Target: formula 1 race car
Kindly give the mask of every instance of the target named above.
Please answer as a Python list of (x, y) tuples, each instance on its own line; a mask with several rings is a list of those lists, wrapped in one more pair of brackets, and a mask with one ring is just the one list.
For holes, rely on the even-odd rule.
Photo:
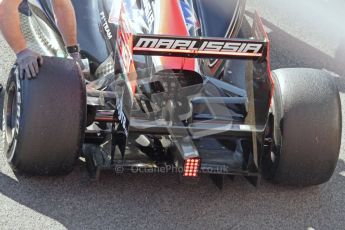
[(270, 181), (288, 185), (305, 186), (321, 184), (329, 180), (335, 169), (339, 155), (341, 139), (341, 108), (338, 90), (330, 74), (321, 70), (307, 69), (282, 69), (270, 71), (270, 43), (258, 13), (245, 15), (245, 0), (98, 0), (91, 1), (73, 0), (78, 24), (78, 40), (86, 69), (82, 69), (67, 56), (62, 38), (56, 25), (50, 1), (30, 0), (20, 5), (22, 28), (31, 49), (44, 54), (44, 63), (36, 80), (20, 80), (16, 66), (12, 68), (6, 88), (3, 125), (4, 135), (4, 150), (8, 161), (14, 170), (36, 175), (58, 175), (70, 172), (78, 158), (83, 159), (92, 178), (98, 178), (102, 170), (113, 170), (117, 172), (141, 172), (145, 173), (176, 172), (183, 181), (196, 181), (201, 174), (209, 174), (218, 187), (222, 187), (226, 175), (232, 176), (241, 175), (257, 186), (262, 176)]

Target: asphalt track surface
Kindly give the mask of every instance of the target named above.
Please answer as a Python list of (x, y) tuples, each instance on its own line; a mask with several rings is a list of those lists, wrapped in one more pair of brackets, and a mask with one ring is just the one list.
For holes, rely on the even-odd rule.
[[(122, 175), (104, 174), (99, 182), (90, 184), (84, 165), (80, 162), (69, 176), (48, 178), (14, 175), (0, 153), (0, 229), (44, 229), (48, 228), (63, 229), (217, 229), (345, 229), (345, 154), (343, 146), (337, 168), (330, 182), (320, 186), (301, 189), (271, 185), (263, 180), (259, 188), (252, 187), (245, 179), (238, 177), (233, 181), (227, 180), (222, 191), (218, 190), (207, 176), (203, 177), (200, 184), (196, 186), (179, 184), (175, 175), (142, 175), (138, 174)], [(272, 68), (293, 67), (309, 67), (328, 70), (345, 77), (345, 4), (340, 0), (269, 0), (248, 0), (247, 16), (249, 21), (254, 9), (258, 10), (262, 16), (272, 42)], [(1, 82), (5, 82), (9, 69), (14, 59), (14, 55), (0, 36), (0, 70)], [(338, 84), (343, 103), (344, 102), (345, 84), (344, 77), (334, 77)]]

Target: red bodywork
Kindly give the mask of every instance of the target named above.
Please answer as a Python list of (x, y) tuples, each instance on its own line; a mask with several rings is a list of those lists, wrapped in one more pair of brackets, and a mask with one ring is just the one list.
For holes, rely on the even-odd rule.
[[(261, 20), (258, 14), (255, 14), (253, 26), (253, 33), (256, 40), (248, 39), (200, 38), (200, 40), (215, 39), (237, 42), (257, 43), (260, 42), (263, 44), (263, 51), (258, 53), (242, 52), (229, 52), (207, 51), (200, 51), (184, 49), (164, 49), (135, 47), (134, 43), (136, 35), (133, 34), (126, 14), (124, 6), (122, 6), (118, 34), (117, 45), (124, 72), (128, 76), (128, 80), (131, 82), (132, 92), (134, 95), (137, 85), (137, 75), (133, 55), (137, 55), (158, 56), (162, 69), (172, 70), (176, 69), (181, 70), (196, 71), (196, 58), (212, 58), (223, 59), (230, 58), (259, 59), (264, 57), (267, 64), (267, 71), (272, 88), (272, 98), (273, 92), (273, 83), (270, 66), (270, 46), (268, 37), (265, 31)], [(141, 37), (176, 38), (186, 39), (190, 37), (180, 4), (180, 0), (171, 0), (167, 1), (162, 1), (160, 7), (160, 23), (155, 35), (137, 35)]]

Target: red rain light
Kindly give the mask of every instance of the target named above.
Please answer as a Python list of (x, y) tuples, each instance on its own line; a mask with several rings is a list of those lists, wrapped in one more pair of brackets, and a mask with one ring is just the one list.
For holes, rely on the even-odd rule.
[(198, 158), (191, 158), (193, 159), (188, 159), (185, 161), (184, 170), (183, 176), (188, 177), (197, 177), (197, 174), (199, 170), (200, 164), (200, 159)]

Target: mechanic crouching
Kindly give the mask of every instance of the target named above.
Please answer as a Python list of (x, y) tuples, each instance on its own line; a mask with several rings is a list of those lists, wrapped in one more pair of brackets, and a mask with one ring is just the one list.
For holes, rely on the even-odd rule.
[[(19, 8), (20, 4), (27, 4), (27, 0), (0, 0), (0, 30), (8, 43), (16, 55), (17, 59), (16, 61), (19, 69), (19, 74), (21, 78), (33, 79), (38, 75), (39, 67), (45, 63), (41, 55), (33, 51), (28, 48), (23, 34), (22, 33), (20, 25)], [(56, 20), (56, 23), (61, 33), (68, 52), (73, 59), (83, 68), (83, 66), (79, 52), (79, 47), (77, 41), (77, 33), (75, 12), (72, 4), (70, 0), (52, 0), (53, 9)]]

